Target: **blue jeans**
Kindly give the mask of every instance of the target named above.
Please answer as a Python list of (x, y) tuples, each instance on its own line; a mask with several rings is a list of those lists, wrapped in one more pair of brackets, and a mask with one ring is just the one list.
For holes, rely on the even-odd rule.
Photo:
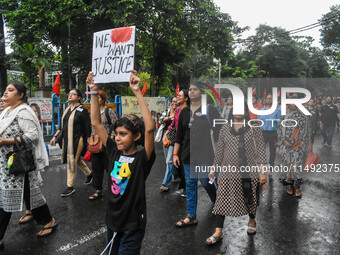
[(173, 165), (173, 156), (174, 146), (169, 146), (169, 148), (165, 148), (164, 150), (166, 161), (166, 171), (163, 182), (162, 183), (164, 186), (169, 187), (171, 184), (171, 180), (173, 175), (174, 176), (176, 171), (175, 167)]
[[(186, 186), (187, 197), (188, 211), (188, 215), (193, 216), (191, 217), (196, 217), (197, 203), (198, 198), (197, 197), (197, 186), (198, 178), (199, 177), (195, 176), (194, 177), (190, 176), (190, 164), (183, 164), (185, 176)], [(209, 179), (207, 178), (203, 178), (200, 173), (200, 182), (207, 192), (210, 198), (213, 203), (216, 201), (216, 189), (214, 185), (209, 184)]]
[(323, 142), (327, 142), (328, 145), (331, 145), (332, 141), (335, 128), (335, 126), (331, 126), (327, 127), (328, 126), (323, 126), (322, 129)]
[[(140, 230), (138, 231), (132, 231), (118, 232), (115, 237), (114, 240), (111, 252), (111, 253), (107, 255), (138, 255), (140, 254), (140, 250), (144, 236), (145, 232), (145, 230)], [(111, 241), (114, 232), (111, 229), (107, 228), (106, 244), (107, 244)]]

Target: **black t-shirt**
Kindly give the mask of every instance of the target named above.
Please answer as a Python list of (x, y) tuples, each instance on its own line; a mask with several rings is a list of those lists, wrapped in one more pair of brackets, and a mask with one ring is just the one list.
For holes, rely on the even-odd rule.
[(212, 165), (214, 158), (214, 154), (211, 135), (210, 132), (212, 128), (213, 132), (213, 139), (215, 143), (218, 139), (218, 138), (222, 125), (216, 125), (213, 127), (214, 123), (214, 119), (221, 119), (220, 115), (216, 108), (211, 105), (207, 105), (207, 115), (201, 115), (201, 107), (198, 108), (192, 116), (193, 120), (190, 129), (190, 145), (192, 149), (190, 155), (191, 164), (196, 165)]
[(323, 125), (327, 126), (327, 127), (331, 126), (335, 126), (338, 119), (337, 115), (338, 111), (338, 110), (337, 106), (333, 105), (329, 106), (327, 105), (323, 105), (321, 108), (321, 118)]
[(146, 221), (146, 207), (145, 182), (150, 172), (156, 157), (155, 152), (153, 151), (148, 161), (145, 148), (131, 155), (123, 155), (121, 151), (117, 150), (116, 144), (112, 139), (108, 138), (106, 145), (106, 151), (109, 158), (108, 176), (109, 180), (107, 201), (106, 224), (113, 232), (136, 231), (141, 229), (145, 229)]
[(180, 144), (181, 146), (180, 160), (185, 164), (190, 164), (190, 132), (189, 125), (191, 112), (189, 107), (186, 107), (181, 110), (179, 117), (176, 135), (175, 142), (176, 143)]

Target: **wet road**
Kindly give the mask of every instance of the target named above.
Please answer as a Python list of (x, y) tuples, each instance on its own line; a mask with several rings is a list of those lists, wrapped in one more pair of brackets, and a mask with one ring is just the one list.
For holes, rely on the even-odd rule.
[[(213, 247), (206, 247), (204, 240), (213, 233), (214, 220), (212, 214), (212, 204), (203, 188), (199, 186), (199, 198), (197, 214), (199, 225), (182, 229), (176, 229), (175, 223), (186, 216), (186, 202), (172, 185), (169, 192), (161, 193), (159, 189), (164, 175), (165, 166), (163, 152), (159, 143), (156, 147), (157, 160), (147, 181), (147, 193), (148, 223), (142, 249), (142, 254), (174, 254), (178, 255), (203, 254), (340, 254), (340, 173), (334, 169), (329, 173), (303, 172), (304, 182), (302, 188), (303, 198), (299, 199), (287, 195), (283, 186), (278, 182), (279, 174), (275, 172), (270, 181), (270, 188), (265, 197), (261, 199), (260, 207), (257, 212), (257, 235), (250, 237), (246, 235), (247, 216), (237, 218), (227, 217), (223, 231), (225, 236), (222, 242)], [(33, 221), (24, 225), (19, 225), (17, 221), (23, 213), (13, 213), (11, 221), (4, 239), (5, 247), (0, 254), (26, 255), (31, 254), (100, 254), (105, 246), (105, 200), (89, 201), (87, 197), (93, 193), (92, 186), (84, 186), (85, 177), (79, 169), (75, 185), (76, 193), (67, 198), (61, 198), (60, 194), (66, 187), (66, 168), (57, 161), (56, 157), (52, 157), (51, 165), (42, 175), (44, 182), (42, 189), (52, 213), (59, 224), (57, 231), (49, 237), (44, 239), (38, 239), (35, 235), (41, 228)], [(332, 149), (323, 147), (320, 143), (320, 135), (316, 139), (315, 149), (324, 164), (340, 164), (340, 132), (334, 136)], [(332, 165), (328, 165), (329, 172)]]

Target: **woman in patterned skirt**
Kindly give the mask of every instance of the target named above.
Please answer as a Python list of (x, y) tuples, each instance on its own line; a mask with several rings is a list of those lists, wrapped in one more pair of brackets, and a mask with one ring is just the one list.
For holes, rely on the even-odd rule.
[[(259, 204), (259, 184), (267, 183), (263, 191), (264, 193), (268, 186), (267, 179), (263, 166), (266, 162), (266, 158), (264, 141), (260, 127), (251, 127), (247, 124), (249, 117), (247, 106), (245, 105), (245, 115), (234, 115), (230, 123), (224, 125), (221, 129), (215, 155), (214, 165), (209, 176), (210, 180), (214, 180), (215, 172), (219, 172), (218, 181), (217, 199), (212, 212), (215, 216), (216, 226), (215, 233), (205, 241), (207, 245), (213, 245), (223, 238), (222, 230), (225, 216), (230, 216), (237, 217), (245, 215), (249, 215), (249, 220), (247, 233), (250, 235), (256, 234), (256, 224), (255, 219), (256, 209)], [(261, 165), (259, 169), (257, 163)]]
[[(310, 119), (305, 116), (294, 104), (288, 105), (287, 114), (281, 117), (278, 130), (278, 137), (282, 158), (282, 164), (289, 167), (289, 173), (284, 172), (280, 181), (285, 185), (289, 185), (287, 192), (289, 195), (293, 195), (295, 190), (295, 195), (298, 199), (302, 197), (302, 193), (300, 187), (302, 180), (300, 173), (304, 168), (304, 164), (306, 159), (306, 152), (312, 150), (311, 129)], [(292, 96), (289, 98), (297, 98), (296, 96)]]
[[(45, 225), (37, 235), (39, 237), (44, 237), (50, 235), (55, 229), (57, 225), (51, 215), (45, 199), (40, 190), (39, 185), (41, 181), (40, 173), (37, 170), (41, 170), (48, 165), (48, 158), (39, 122), (34, 112), (26, 103), (26, 87), (23, 83), (16, 81), (11, 81), (7, 87), (2, 98), (9, 106), (0, 114), (0, 209), (0, 249), (4, 248), (3, 238), (10, 220), (12, 212), (22, 211), (23, 207), (23, 202), (30, 208), (34, 217), (38, 224)], [(7, 164), (7, 155), (13, 151), (15, 136), (20, 143), (25, 143), (27, 147), (32, 147), (34, 160), (35, 160), (36, 170), (25, 174), (19, 174), (17, 175), (9, 174)]]

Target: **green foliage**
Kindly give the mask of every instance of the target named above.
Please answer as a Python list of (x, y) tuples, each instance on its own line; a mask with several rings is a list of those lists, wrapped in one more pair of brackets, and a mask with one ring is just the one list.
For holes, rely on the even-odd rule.
[[(136, 68), (140, 71), (151, 73), (151, 94), (159, 94), (163, 85), (169, 83), (169, 79), (173, 79), (172, 74), (175, 66), (179, 66), (190, 54), (194, 46), (198, 46), (198, 51), (216, 58), (227, 59), (231, 51), (232, 34), (239, 30), (236, 24), (230, 19), (229, 15), (220, 13), (212, 0), (200, 0), (196, 1), (184, 0), (172, 0), (168, 1), (156, 0), (120, 0), (116, 1), (100, 0), (96, 1), (62, 0), (46, 0), (42, 1), (28, 0), (4, 0), (0, 8), (3, 9), (7, 24), (10, 28), (16, 44), (22, 47), (27, 43), (43, 46), (52, 45), (55, 49), (59, 67), (63, 74), (61, 83), (67, 92), (70, 87), (74, 87), (75, 78), (71, 73), (71, 69), (77, 69), (79, 80), (85, 80), (88, 71), (91, 67), (92, 36), (94, 32), (115, 27), (134, 25), (137, 27)], [(184, 80), (192, 75), (183, 69), (182, 73), (186, 73)], [(179, 78), (177, 68), (176, 75)], [(115, 84), (119, 87), (124, 86)]]
[(340, 69), (340, 5), (335, 5), (330, 8), (330, 12), (329, 12), (322, 16), (320, 22), (322, 26), (321, 33), (321, 42), (327, 55), (330, 59), (335, 69), (339, 71)]

